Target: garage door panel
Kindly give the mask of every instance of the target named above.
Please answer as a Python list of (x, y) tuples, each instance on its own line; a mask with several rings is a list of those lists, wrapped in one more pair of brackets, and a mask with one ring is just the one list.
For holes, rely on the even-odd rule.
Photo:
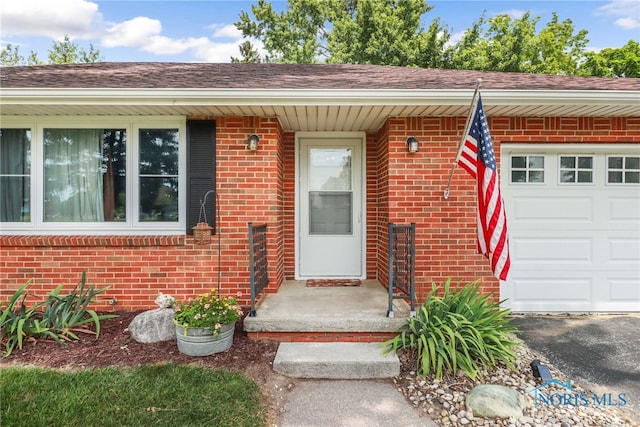
[[(640, 221), (640, 202), (638, 198), (608, 197), (609, 213), (608, 222), (612, 225), (616, 223), (622, 223), (623, 225), (634, 224), (637, 226)], [(636, 188), (636, 192), (640, 193), (640, 188)]]
[[(614, 301), (626, 301), (633, 300), (640, 301), (640, 278), (618, 279), (613, 278), (609, 280), (608, 287), (608, 292), (609, 300)], [(636, 309), (640, 310), (640, 302)]]
[(524, 269), (526, 264), (530, 267), (536, 267), (548, 264), (561, 264), (566, 268), (567, 264), (585, 265), (593, 263), (593, 242), (591, 238), (558, 239), (556, 238), (517, 238), (510, 241), (511, 254)]
[(592, 305), (591, 278), (561, 277), (539, 278), (535, 279), (522, 277), (512, 279), (507, 283), (501, 283), (501, 299), (507, 299), (505, 305), (515, 312), (588, 311)]
[(575, 301), (589, 302), (592, 298), (591, 290), (592, 282), (591, 278), (586, 277), (578, 278), (570, 276), (571, 277), (561, 277), (530, 279), (520, 279), (514, 281), (514, 298), (520, 301), (541, 301), (548, 300), (551, 295), (554, 300)]
[(512, 207), (509, 211), (509, 223), (515, 223), (522, 222), (528, 224), (534, 223), (541, 224), (549, 223), (554, 224), (562, 223), (573, 224), (577, 222), (584, 223), (589, 223), (593, 222), (593, 210), (592, 199), (585, 197), (581, 198), (575, 197), (570, 198), (564, 197), (550, 197), (529, 195), (525, 197), (514, 197)]
[(608, 250), (608, 262), (620, 264), (628, 264), (640, 270), (640, 239), (636, 238), (608, 238), (609, 247)]

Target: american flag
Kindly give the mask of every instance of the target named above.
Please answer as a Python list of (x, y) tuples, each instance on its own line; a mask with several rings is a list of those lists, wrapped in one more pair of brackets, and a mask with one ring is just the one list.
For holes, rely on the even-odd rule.
[(477, 222), (477, 238), (478, 252), (483, 254), (489, 259), (493, 273), (499, 280), (506, 280), (510, 267), (509, 245), (506, 215), (504, 207), (504, 202), (501, 195), (495, 154), (486, 117), (484, 112), (480, 95), (478, 95), (478, 103), (472, 118), (471, 126), (465, 140), (458, 162), (461, 167), (468, 171), (477, 182), (478, 203)]

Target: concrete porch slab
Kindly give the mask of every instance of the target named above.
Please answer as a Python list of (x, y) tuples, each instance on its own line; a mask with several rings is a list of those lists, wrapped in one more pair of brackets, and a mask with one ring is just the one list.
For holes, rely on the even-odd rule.
[(291, 343), (280, 343), (273, 365), (275, 371), (288, 376), (298, 378), (331, 379), (360, 379), (391, 378), (400, 374), (400, 363), (398, 357), (392, 353), (383, 355), (383, 347), (378, 343), (349, 343), (345, 342), (313, 343), (289, 342)]
[(405, 300), (394, 300), (394, 318), (387, 317), (388, 299), (387, 290), (375, 280), (364, 280), (362, 286), (352, 287), (306, 287), (304, 281), (290, 281), (283, 283), (277, 293), (264, 295), (257, 308), (257, 317), (245, 317), (244, 328), (247, 333), (270, 332), (308, 332), (357, 333), (371, 332), (384, 333), (396, 333), (405, 324), (409, 314), (409, 306)]

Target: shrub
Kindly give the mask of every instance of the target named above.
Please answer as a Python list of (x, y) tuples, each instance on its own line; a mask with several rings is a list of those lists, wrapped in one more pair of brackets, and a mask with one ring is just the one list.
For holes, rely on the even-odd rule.
[[(96, 296), (109, 288), (96, 289), (93, 285), (86, 287), (86, 272), (83, 271), (81, 280), (69, 295), (60, 296), (63, 285), (59, 285), (54, 291), (50, 292), (46, 301), (40, 302), (30, 307), (25, 303), (28, 296), (27, 289), (31, 279), (17, 290), (9, 301), (5, 308), (0, 302), (0, 340), (5, 346), (3, 357), (8, 357), (16, 346), (21, 349), (25, 340), (51, 339), (61, 343), (79, 339), (77, 332), (96, 334), (96, 340), (99, 336), (101, 320), (117, 317), (117, 315), (104, 314), (99, 315), (93, 310), (87, 310), (88, 305), (95, 300)], [(94, 323), (95, 331), (89, 329), (86, 325)]]
[(417, 371), (419, 376), (428, 376), (432, 371), (439, 380), (445, 371), (456, 374), (459, 368), (473, 380), (485, 370), (496, 366), (500, 360), (512, 369), (516, 355), (513, 349), (519, 345), (511, 336), (518, 331), (514, 326), (510, 325), (509, 310), (500, 307), (502, 301), (496, 302), (491, 299), (491, 295), (482, 294), (479, 290), (480, 282), (472, 282), (461, 288), (452, 289), (449, 278), (444, 285), (442, 296), (438, 296), (441, 287), (434, 286), (423, 305), (413, 318), (408, 319), (407, 324), (399, 335), (384, 343), (387, 352), (397, 352), (404, 349), (413, 349), (417, 351)]

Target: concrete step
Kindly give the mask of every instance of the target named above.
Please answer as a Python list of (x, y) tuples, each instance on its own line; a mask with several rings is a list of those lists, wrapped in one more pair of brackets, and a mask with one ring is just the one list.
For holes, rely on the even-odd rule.
[(299, 342), (282, 342), (279, 346), (273, 365), (275, 371), (284, 375), (297, 378), (332, 379), (359, 379), (390, 378), (400, 374), (400, 363), (398, 358), (394, 353), (383, 354), (383, 347), (378, 343), (361, 343), (333, 342), (324, 343), (312, 342), (305, 343)]

